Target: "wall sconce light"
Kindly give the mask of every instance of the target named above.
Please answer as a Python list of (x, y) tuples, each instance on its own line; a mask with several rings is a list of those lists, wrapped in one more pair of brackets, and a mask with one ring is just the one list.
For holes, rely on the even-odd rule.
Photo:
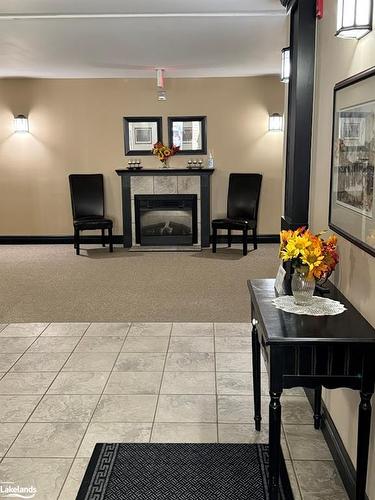
[(278, 113), (274, 113), (270, 115), (269, 116), (269, 128), (268, 126), (269, 131), (283, 131), (283, 116), (282, 116)]
[(25, 133), (29, 132), (29, 126), (28, 119), (25, 115), (19, 114), (14, 119), (14, 131), (16, 132), (20, 132)]
[(342, 38), (353, 39), (359, 39), (372, 31), (373, 0), (338, 0), (337, 7), (337, 29), (335, 36)]
[(281, 74), (281, 80), (284, 84), (289, 82), (290, 72), (290, 47), (287, 47), (282, 49), (281, 54), (282, 59)]

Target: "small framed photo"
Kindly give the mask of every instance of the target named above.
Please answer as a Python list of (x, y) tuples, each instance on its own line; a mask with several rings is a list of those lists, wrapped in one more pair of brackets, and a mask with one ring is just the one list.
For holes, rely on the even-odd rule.
[(375, 195), (374, 180), (375, 158), (375, 67), (336, 84), (334, 91), (334, 106), (332, 152), (329, 225), (333, 230), (375, 257)]
[(181, 116), (179, 117), (169, 117), (168, 121), (169, 146), (175, 145), (180, 147), (178, 154), (187, 154), (191, 155), (196, 154), (207, 154), (206, 116)]
[(162, 117), (124, 117), (124, 131), (125, 153), (126, 156), (137, 155), (151, 155), (154, 144), (159, 141), (162, 141)]

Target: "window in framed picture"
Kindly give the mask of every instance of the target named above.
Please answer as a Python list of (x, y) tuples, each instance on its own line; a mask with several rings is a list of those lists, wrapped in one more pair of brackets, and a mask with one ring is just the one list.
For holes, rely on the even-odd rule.
[(337, 84), (334, 90), (334, 116), (333, 133), (329, 224), (332, 229), (369, 253), (375, 256), (375, 196), (374, 183), (375, 153), (375, 68), (372, 69)]
[(125, 155), (151, 155), (154, 144), (159, 141), (162, 141), (162, 117), (126, 117), (123, 119), (124, 126)]
[(206, 154), (207, 150), (206, 127), (206, 116), (186, 116), (184, 117), (168, 117), (169, 145), (179, 146), (179, 154)]

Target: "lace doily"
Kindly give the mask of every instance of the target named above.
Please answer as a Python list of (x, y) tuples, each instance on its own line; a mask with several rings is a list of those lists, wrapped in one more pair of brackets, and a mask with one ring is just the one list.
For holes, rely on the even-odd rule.
[(272, 301), (276, 308), (280, 309), (286, 312), (302, 315), (322, 316), (327, 315), (335, 315), (340, 314), (346, 310), (345, 306), (339, 302), (326, 298), (314, 296), (311, 303), (304, 305), (297, 305), (293, 296), (279, 296)]

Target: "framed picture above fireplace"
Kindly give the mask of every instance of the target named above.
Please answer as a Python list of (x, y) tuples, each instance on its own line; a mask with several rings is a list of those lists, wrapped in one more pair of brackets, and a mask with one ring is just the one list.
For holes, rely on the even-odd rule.
[(153, 146), (157, 142), (162, 140), (162, 117), (123, 117), (124, 130), (125, 156), (146, 155), (151, 155)]
[(170, 146), (174, 145), (180, 147), (178, 154), (186, 154), (190, 155), (199, 154), (207, 154), (207, 141), (206, 120), (206, 116), (180, 116), (178, 117), (168, 117), (168, 126), (169, 144)]
[(375, 67), (336, 84), (334, 91), (334, 106), (330, 202), (329, 223), (331, 228), (344, 237), (367, 252), (375, 256), (375, 197), (374, 180), (375, 158)]

